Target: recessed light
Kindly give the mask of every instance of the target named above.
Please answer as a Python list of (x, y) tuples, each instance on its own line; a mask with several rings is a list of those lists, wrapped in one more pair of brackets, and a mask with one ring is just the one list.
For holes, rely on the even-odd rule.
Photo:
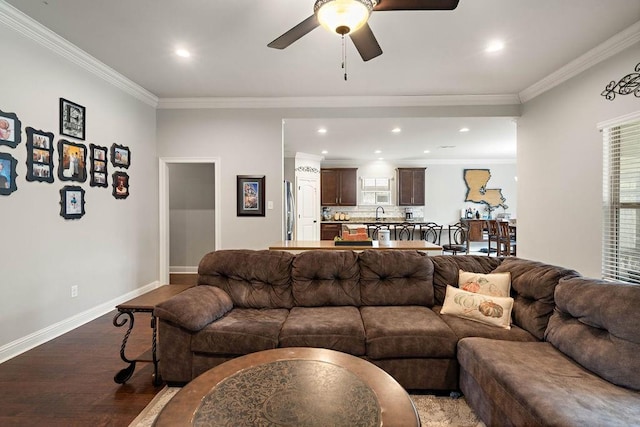
[(426, 154), (430, 153), (430, 150), (424, 150), (423, 153)]
[(383, 159), (385, 158), (381, 157), (377, 159), (380, 161), (385, 160)]
[(379, 154), (383, 151), (379, 150), (375, 150), (374, 152), (375, 154)]
[(469, 132), (470, 130), (469, 128), (465, 127), (461, 128), (460, 127), (459, 132), (465, 133), (463, 132)]
[(321, 134), (325, 134), (327, 133), (327, 129), (325, 128), (320, 128), (316, 131)]
[(392, 129), (392, 132), (395, 133), (399, 133), (403, 130), (400, 129), (402, 128), (396, 127)]
[(505, 43), (500, 40), (492, 40), (487, 46), (485, 50), (487, 53), (491, 53), (496, 52), (503, 50), (505, 46), (504, 44)]
[(323, 150), (322, 149), (321, 154), (328, 154), (328, 151), (327, 150)]
[(185, 49), (178, 49), (175, 51), (176, 55), (177, 55), (181, 57), (186, 58), (190, 57), (191, 55), (189, 51)]

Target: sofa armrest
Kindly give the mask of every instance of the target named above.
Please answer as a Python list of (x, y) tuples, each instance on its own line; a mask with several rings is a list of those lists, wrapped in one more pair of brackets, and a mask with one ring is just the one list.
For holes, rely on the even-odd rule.
[(201, 330), (207, 325), (221, 317), (233, 308), (233, 304), (229, 295), (223, 290), (217, 287), (203, 285), (190, 288), (155, 306), (154, 311), (154, 315), (159, 318), (173, 323), (188, 330), (195, 332)]

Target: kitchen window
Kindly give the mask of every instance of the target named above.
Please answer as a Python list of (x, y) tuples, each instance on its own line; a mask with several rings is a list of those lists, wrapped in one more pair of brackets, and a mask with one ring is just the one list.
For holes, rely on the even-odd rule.
[(599, 126), (603, 133), (604, 150), (603, 167), (603, 233), (602, 274), (604, 279), (640, 284), (640, 244), (638, 236), (640, 236), (640, 111), (614, 123)]
[(362, 178), (361, 203), (363, 205), (391, 205), (390, 178)]

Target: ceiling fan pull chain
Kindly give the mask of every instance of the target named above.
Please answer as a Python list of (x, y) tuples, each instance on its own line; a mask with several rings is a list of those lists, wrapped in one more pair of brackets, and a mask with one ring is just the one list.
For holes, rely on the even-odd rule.
[(346, 50), (346, 46), (344, 34), (342, 34), (342, 67), (344, 70), (344, 80), (347, 81), (347, 65)]

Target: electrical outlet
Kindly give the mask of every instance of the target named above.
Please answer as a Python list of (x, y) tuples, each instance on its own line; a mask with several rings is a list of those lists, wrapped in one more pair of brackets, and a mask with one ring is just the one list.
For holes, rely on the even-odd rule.
[(72, 287), (71, 285), (71, 297), (74, 298), (78, 296), (78, 287), (77, 285), (73, 285)]

